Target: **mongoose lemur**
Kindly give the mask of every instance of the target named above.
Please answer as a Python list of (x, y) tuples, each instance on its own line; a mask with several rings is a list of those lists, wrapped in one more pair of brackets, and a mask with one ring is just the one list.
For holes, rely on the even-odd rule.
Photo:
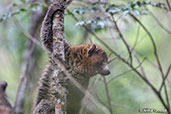
[[(97, 74), (106, 75), (110, 74), (109, 68), (108, 68), (107, 64), (108, 58), (106, 53), (103, 49), (98, 46), (94, 44), (88, 44), (77, 46), (72, 46), (66, 41), (65, 40), (64, 44), (65, 62), (63, 63), (66, 68), (71, 74), (74, 78), (76, 80), (85, 88), (87, 88), (89, 81), (90, 77), (94, 76)], [(55, 113), (54, 102), (56, 98), (57, 100), (61, 93), (60, 92), (53, 94), (51, 84), (52, 80), (52, 76), (54, 75), (56, 63), (52, 60), (54, 59), (50, 57), (49, 64), (40, 79), (39, 83), (39, 87), (38, 87), (36, 100), (35, 107), (41, 104), (40, 106), (45, 107), (45, 108), (34, 110), (35, 114), (44, 114), (43, 111), (47, 109), (49, 114), (53, 114)], [(63, 72), (59, 74), (57, 74), (58, 80), (57, 78), (58, 82), (57, 89), (59, 86), (59, 90), (62, 87), (66, 89), (68, 94), (67, 95), (67, 114), (78, 114), (81, 102), (81, 100), (84, 96), (84, 95), (70, 80), (66, 80), (66, 77)], [(48, 53), (52, 53), (53, 51), (53, 30), (52, 32), (53, 19), (54, 13), (63, 12), (64, 12), (65, 8), (65, 6), (60, 4), (52, 4), (49, 8), (42, 24), (41, 33), (41, 38), (43, 46), (47, 49)]]

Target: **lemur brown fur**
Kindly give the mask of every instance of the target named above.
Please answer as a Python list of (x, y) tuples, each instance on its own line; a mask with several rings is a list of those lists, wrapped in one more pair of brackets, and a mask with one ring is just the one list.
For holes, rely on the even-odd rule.
[[(58, 91), (54, 93), (54, 89), (52, 85), (53, 76), (57, 65), (56, 64), (53, 60), (53, 58), (50, 58), (50, 62), (45, 71), (41, 77), (39, 82), (39, 86), (37, 92), (36, 102), (35, 105), (34, 114), (54, 114), (55, 112), (55, 101), (59, 98), (62, 93), (62, 89), (66, 89), (67, 93), (67, 114), (78, 114), (80, 108), (81, 100), (84, 96), (84, 95), (71, 81), (62, 73), (57, 74), (57, 79), (55, 79), (58, 83), (56, 89), (57, 87)], [(110, 72), (107, 66), (107, 62), (108, 58), (106, 53), (103, 49), (98, 46), (94, 44), (89, 44), (77, 46), (72, 46), (66, 41), (64, 42), (65, 62), (63, 63), (66, 68), (71, 74), (83, 87), (87, 88), (89, 81), (90, 77), (91, 77), (97, 74), (108, 75)], [(45, 48), (47, 49), (48, 53), (52, 53), (53, 51), (53, 42), (52, 38), (53, 38), (52, 24), (53, 16), (55, 12), (59, 12), (65, 9), (63, 5), (56, 4), (52, 4), (49, 8), (43, 22), (41, 30), (41, 36), (42, 42)]]

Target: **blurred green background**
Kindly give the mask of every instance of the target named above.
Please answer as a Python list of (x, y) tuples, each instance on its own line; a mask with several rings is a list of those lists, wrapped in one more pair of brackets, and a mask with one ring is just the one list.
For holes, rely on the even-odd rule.
[[(139, 114), (138, 110), (141, 108), (151, 108), (161, 110), (165, 110), (165, 109), (157, 97), (151, 89), (134, 71), (124, 72), (131, 69), (121, 61), (121, 60), (117, 58), (109, 64), (111, 74), (105, 78), (109, 81), (108, 85), (109, 93), (111, 99), (112, 109), (115, 114)], [(14, 18), (9, 17), (0, 23), (0, 81), (4, 80), (8, 82), (7, 93), (9, 99), (14, 106), (15, 100), (22, 73), (22, 69), (23, 65), (24, 55), (27, 45), (28, 39), (16, 24)], [(124, 37), (130, 46), (134, 46), (135, 42), (137, 42), (135, 47), (134, 52), (141, 62), (145, 56), (147, 58), (142, 65), (149, 81), (158, 89), (162, 81), (160, 73), (156, 65), (157, 65), (156, 60), (154, 56), (153, 49), (151, 42), (146, 32), (131, 18), (127, 15), (121, 15), (120, 17), (116, 15), (116, 18), (121, 18), (117, 22), (120, 29)], [(168, 68), (171, 63), (171, 35), (163, 29), (150, 14), (143, 15), (141, 14), (136, 17), (145, 25), (152, 35), (155, 41), (158, 50), (158, 54), (163, 68), (165, 74)], [(48, 63), (48, 59), (47, 54), (43, 49), (38, 46), (36, 46), (34, 51), (32, 55), (34, 63), (34, 66), (31, 72), (29, 72), (29, 82), (27, 91), (26, 96), (25, 109), (25, 113), (29, 114), (33, 105), (37, 82), (44, 69)], [(97, 41), (93, 35), (80, 26), (74, 25), (77, 23), (73, 18), (73, 17), (66, 12), (65, 17), (65, 35), (67, 39), (72, 45), (76, 45), (90, 43), (90, 38), (92, 42), (100, 46), (105, 49), (108, 54), (111, 52), (103, 45), (98, 41)], [(119, 36), (116, 30), (111, 22), (107, 22), (105, 28), (101, 30), (93, 32), (98, 36), (114, 50), (127, 60), (129, 55), (125, 46)], [(93, 80), (95, 80), (94, 85), (91, 89), (100, 102), (106, 106), (108, 106), (106, 92), (104, 84), (103, 79), (99, 74)], [(148, 6), (147, 7), (157, 18), (164, 27), (170, 30), (171, 22), (171, 13), (164, 10), (164, 9)], [(36, 10), (42, 8), (42, 7), (31, 8), (27, 11), (20, 12), (19, 14), (15, 15), (15, 17), (18, 21), (25, 31), (29, 32), (31, 23), (31, 12)], [(68, 9), (72, 11), (76, 8), (80, 8), (91, 5), (89, 4), (96, 1), (85, 1), (87, 0), (80, 1), (76, 0), (72, 2)], [(91, 19), (97, 16), (104, 17), (110, 16), (109, 14), (97, 13), (93, 13), (89, 12), (82, 15), (75, 15), (78, 19), (82, 20), (86, 20)], [(18, 2), (20, 1), (0, 1), (0, 16), (3, 17), (3, 14), (10, 12), (9, 9), (10, 5), (14, 2)], [(126, 5), (134, 0), (119, 0), (121, 1), (108, 0), (107, 3), (113, 3), (117, 5)], [(171, 104), (171, 74), (169, 74), (168, 79), (166, 83), (168, 87), (167, 89), (169, 96), (170, 102)], [(98, 114), (103, 114), (100, 109), (94, 106), (94, 104), (90, 104), (89, 108)], [(24, 6), (18, 5), (11, 9), (14, 11)], [(133, 55), (133, 62), (135, 67), (139, 65)], [(164, 0), (152, 0), (155, 2), (161, 2), (166, 4)], [(110, 60), (116, 57), (112, 54), (109, 58)], [(116, 75), (124, 73), (124, 74), (118, 77)], [(162, 89), (164, 99), (164, 93)], [(26, 6), (28, 5), (26, 4), (23, 5)], [(40, 42), (40, 37), (38, 39)], [(140, 68), (137, 69), (140, 71)]]

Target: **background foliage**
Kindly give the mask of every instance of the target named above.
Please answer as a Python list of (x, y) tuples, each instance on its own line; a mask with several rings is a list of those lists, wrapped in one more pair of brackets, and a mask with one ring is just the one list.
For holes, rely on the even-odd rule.
[[(138, 19), (139, 19), (148, 30), (153, 37), (156, 45), (159, 58), (164, 74), (166, 74), (171, 64), (171, 35), (170, 26), (171, 14), (166, 0), (143, 0), (139, 1), (131, 0), (119, 0), (121, 1), (107, 0), (100, 1), (92, 0), (74, 0), (65, 13), (65, 35), (67, 39), (73, 45), (83, 44), (92, 42), (99, 45), (104, 48), (110, 57), (109, 60), (115, 59), (109, 64), (112, 73), (106, 77), (108, 91), (106, 91), (106, 85), (103, 78), (99, 75), (92, 79), (92, 83), (90, 89), (99, 101), (102, 104), (108, 108), (112, 107), (112, 112), (116, 114), (139, 114), (138, 110), (141, 108), (149, 108), (161, 110), (165, 110), (165, 109), (155, 93), (152, 90), (147, 83), (140, 78), (131, 68), (124, 63), (105, 46), (100, 41), (96, 39), (96, 35), (99, 38), (126, 60), (130, 63), (130, 51), (132, 55), (132, 64), (135, 67), (140, 66), (136, 69), (143, 74), (140, 68), (142, 66), (147, 78), (158, 90), (162, 82), (162, 76), (161, 78), (159, 67), (157, 63), (155, 54), (153, 53), (154, 49), (148, 35), (144, 30), (130, 14), (134, 15)], [(27, 35), (23, 31), (27, 33), (31, 33), (32, 17), (32, 13), (36, 11), (42, 11), (47, 8), (47, 4), (42, 0), (38, 1), (22, 0), (18, 0), (12, 1), (9, 0), (5, 1), (0, 1), (0, 80), (4, 80), (8, 82), (7, 94), (12, 104), (14, 105), (19, 84), (22, 75), (25, 57), (27, 55), (28, 39)], [(24, 110), (26, 114), (30, 113), (32, 106), (38, 79), (42, 72), (48, 62), (48, 58), (46, 53), (41, 47), (36, 45), (34, 50), (30, 57), (33, 64), (29, 66), (30, 72), (28, 69), (29, 82), (26, 93)], [(169, 101), (171, 104), (171, 80), (169, 73), (166, 80), (167, 92), (169, 97)], [(99, 114), (103, 113), (99, 109), (90, 102), (89, 109)], [(123, 37), (129, 45), (129, 49), (127, 48), (119, 33), (120, 31)], [(162, 89), (161, 94), (166, 101), (164, 88)], [(109, 94), (111, 105), (110, 107), (107, 93)], [(39, 31), (41, 23), (40, 22), (38, 29), (34, 31)], [(115, 25), (117, 23), (119, 31)], [(40, 41), (39, 36), (37, 41)], [(135, 59), (138, 58), (139, 62)], [(142, 62), (142, 64), (138, 65)]]

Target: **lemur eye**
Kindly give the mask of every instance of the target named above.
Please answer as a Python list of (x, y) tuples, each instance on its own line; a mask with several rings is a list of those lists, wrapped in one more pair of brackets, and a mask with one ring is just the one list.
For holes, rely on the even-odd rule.
[(106, 53), (103, 53), (102, 56), (102, 61), (105, 61), (106, 62), (108, 58), (107, 57)]
[(101, 62), (105, 62), (106, 61), (106, 57), (102, 55), (100, 59)]

